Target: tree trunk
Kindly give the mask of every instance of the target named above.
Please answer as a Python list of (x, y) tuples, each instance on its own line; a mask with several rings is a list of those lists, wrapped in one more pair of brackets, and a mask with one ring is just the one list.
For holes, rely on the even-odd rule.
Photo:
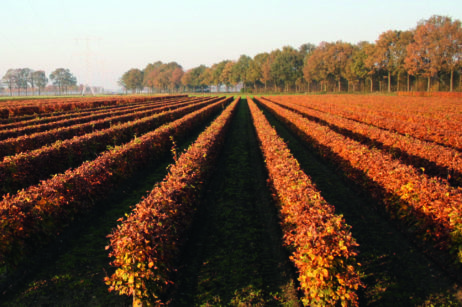
[(341, 92), (341, 81), (339, 78), (338, 83), (338, 91)]
[(450, 92), (454, 91), (453, 90), (453, 70), (451, 67), (450, 76)]
[(407, 77), (407, 90), (409, 93), (410, 89), (410, 76), (408, 72)]
[(428, 76), (427, 81), (427, 92), (430, 92), (431, 82), (431, 78), (432, 77)]
[(399, 91), (400, 87), (400, 72), (398, 72), (397, 77), (397, 90), (395, 91)]
[(373, 80), (371, 76), (370, 81), (370, 91), (372, 94), (373, 90)]
[(391, 73), (392, 72), (388, 71), (388, 93), (392, 92), (391, 91)]

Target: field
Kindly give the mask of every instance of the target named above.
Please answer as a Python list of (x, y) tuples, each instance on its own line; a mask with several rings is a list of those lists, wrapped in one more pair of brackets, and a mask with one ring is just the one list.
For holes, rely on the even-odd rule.
[(180, 306), (461, 306), (462, 301), (462, 100), (457, 97), (423, 97), (367, 95), (313, 95), (234, 97), (172, 95), (168, 96), (126, 96), (0, 101), (0, 187), (3, 199), (0, 203), (0, 306), (125, 306), (146, 304)]

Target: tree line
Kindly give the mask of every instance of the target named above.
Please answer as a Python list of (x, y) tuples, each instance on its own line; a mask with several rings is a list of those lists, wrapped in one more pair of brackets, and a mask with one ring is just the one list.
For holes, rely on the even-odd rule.
[(29, 87), (32, 91), (33, 95), (36, 88), (38, 91), (39, 96), (42, 90), (47, 86), (50, 79), (60, 95), (66, 92), (77, 85), (77, 78), (71, 73), (69, 69), (61, 68), (57, 68), (50, 74), (48, 79), (44, 71), (42, 70), (33, 70), (29, 68), (18, 68), (16, 69), (9, 69), (2, 78), (2, 81), (9, 90), (10, 96), (14, 95), (12, 94), (16, 89), (17, 95), (21, 95), (21, 90), (24, 90), (25, 95), (27, 96)]
[(413, 29), (404, 31), (390, 30), (382, 33), (374, 43), (364, 41), (354, 44), (341, 41), (333, 42), (322, 42), (317, 46), (310, 43), (301, 45), (298, 49), (288, 46), (269, 52), (259, 53), (252, 58), (242, 54), (237, 61), (224, 60), (209, 67), (203, 65), (184, 71), (177, 62), (166, 63), (158, 62), (147, 65), (144, 70), (134, 68), (124, 73), (118, 83), (127, 90), (138, 91), (147, 88), (152, 91), (170, 92), (175, 91), (204, 91), (212, 86), (225, 87), (241, 84), (247, 92), (270, 91), (280, 92), (298, 91), (380, 91), (441, 90), (452, 91), (457, 87), (460, 91), (462, 87), (461, 59), (462, 55), (462, 30), (460, 20), (453, 20), (449, 17), (435, 15), (421, 22)]

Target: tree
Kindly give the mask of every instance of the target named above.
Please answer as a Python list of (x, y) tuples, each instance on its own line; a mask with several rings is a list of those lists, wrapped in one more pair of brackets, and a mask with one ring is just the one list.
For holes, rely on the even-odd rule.
[(353, 81), (353, 91), (355, 91), (355, 82), (360, 81), (358, 82), (365, 81), (371, 70), (370, 68), (366, 66), (366, 61), (368, 54), (368, 49), (373, 49), (373, 45), (366, 41), (363, 41), (354, 46), (352, 55), (346, 68), (347, 74), (349, 74), (349, 78)]
[(184, 73), (184, 72), (181, 66), (174, 68), (171, 73), (171, 87), (173, 91), (173, 89), (177, 89), (179, 88), (181, 84), (181, 80)]
[(395, 53), (395, 49), (398, 39), (399, 31), (388, 30), (380, 35), (376, 42), (376, 47), (373, 56), (376, 66), (378, 70), (383, 70), (387, 72), (388, 83), (388, 87), (387, 91), (391, 93), (391, 74), (395, 71), (397, 67), (397, 63)]
[(23, 69), (19, 69), (19, 80), (18, 78), (20, 88), (24, 88), (26, 96), (27, 96), (28, 92), (27, 91), (29, 83), (30, 85), (31, 75), (33, 71), (29, 68), (21, 68)]
[(364, 51), (365, 55), (364, 62), (366, 69), (368, 69), (368, 74), (370, 81), (370, 91), (373, 92), (374, 77), (381, 77), (381, 72), (382, 72), (379, 66), (377, 65), (375, 57), (376, 51), (376, 45), (374, 44), (369, 44), (365, 46)]
[(303, 75), (306, 81), (310, 83), (314, 80), (321, 83), (321, 91), (326, 91), (326, 83), (329, 77), (329, 74), (326, 63), (327, 52), (330, 47), (330, 43), (325, 42), (321, 42), (319, 45), (305, 61), (303, 69)]
[(50, 74), (50, 80), (52, 80), (53, 85), (58, 87), (59, 93), (60, 94), (61, 94), (66, 91), (67, 91), (68, 87), (77, 85), (77, 80), (75, 76), (67, 69), (61, 68), (59, 68), (55, 70)]
[(181, 85), (181, 78), (184, 72), (181, 66), (177, 62), (164, 63), (159, 61), (147, 65), (143, 72), (143, 80), (142, 84), (146, 87), (149, 87), (153, 91), (156, 89), (160, 91), (165, 91), (169, 90), (172, 91), (177, 88)]
[(274, 61), (275, 55), (273, 52), (269, 54), (267, 53), (263, 53), (260, 60), (261, 62), (260, 69), (261, 67), (261, 76), (260, 80), (264, 85), (265, 92), (267, 89), (268, 83), (272, 81), (271, 68), (272, 62)]
[(371, 59), (375, 62), (374, 65), (376, 69), (385, 71), (387, 73), (388, 85), (387, 91), (391, 93), (391, 75), (397, 75), (397, 89), (399, 85), (400, 74), (403, 72), (404, 60), (406, 56), (406, 47), (412, 42), (412, 32), (408, 31), (398, 31), (388, 30), (380, 35), (376, 42), (374, 52), (371, 56)]
[(300, 80), (304, 79), (305, 80), (307, 85), (308, 85), (308, 92), (312, 91), (311, 90), (311, 84), (313, 81), (308, 71), (307, 71), (305, 76), (305, 69), (306, 63), (311, 55), (312, 55), (316, 48), (315, 44), (307, 43), (306, 44), (302, 44), (299, 48), (300, 53), (303, 58), (303, 66), (302, 70), (303, 74), (303, 78), (298, 78), (300, 84), (301, 82)]
[(294, 48), (289, 46), (285, 46), (279, 54), (275, 57), (274, 61), (271, 66), (271, 72), (273, 79), (279, 88), (285, 87), (285, 91), (289, 91), (289, 88), (294, 86), (297, 79), (302, 77), (303, 60), (303, 56)]
[(306, 44), (302, 44), (299, 48), (299, 53), (304, 57), (311, 54), (316, 48), (316, 46), (314, 44), (310, 43), (304, 43)]
[(191, 85), (193, 81), (192, 80), (193, 76), (192, 75), (192, 69), (188, 70), (182, 75), (181, 82), (185, 89), (186, 91), (186, 89), (190, 90)]
[(341, 78), (347, 79), (346, 67), (353, 52), (353, 48), (351, 44), (340, 41), (338, 41), (329, 45), (326, 51), (326, 62), (327, 70), (328, 74), (332, 76), (336, 80), (338, 84), (338, 91), (341, 91)]
[(221, 77), (223, 70), (227, 64), (227, 63), (231, 62), (228, 60), (224, 60), (216, 64), (213, 64), (211, 68), (211, 82), (209, 82), (217, 87), (217, 91), (219, 91), (221, 82)]
[(3, 76), (2, 80), (7, 86), (9, 90), (10, 94), (11, 97), (13, 93), (13, 88), (14, 88), (17, 82), (16, 80), (19, 78), (19, 70), (17, 69), (8, 69), (8, 70), (4, 76)]
[(157, 62), (150, 64), (147, 65), (143, 71), (143, 86), (147, 87), (151, 89), (152, 93), (157, 86), (158, 82), (158, 77), (161, 71), (161, 66), (164, 65), (161, 61), (157, 61)]
[(189, 88), (194, 90), (192, 91), (197, 91), (198, 87), (202, 92), (204, 89), (207, 85), (206, 78), (209, 73), (206, 72), (207, 68), (205, 65), (200, 65), (200, 66), (190, 69), (184, 73), (181, 80), (183, 85)]
[(41, 89), (45, 88), (48, 82), (48, 78), (47, 78), (45, 73), (43, 70), (39, 70), (31, 73), (31, 85), (32, 87), (37, 86), (39, 90), (39, 96), (41, 93)]
[(247, 71), (247, 81), (252, 84), (255, 90), (257, 89), (257, 84), (259, 81), (261, 77), (261, 69), (258, 63), (253, 59), (252, 58), (249, 64), (249, 67)]
[[(410, 30), (408, 31), (398, 31), (398, 39), (394, 48), (396, 65), (395, 66), (395, 73), (397, 76), (397, 91), (401, 90), (399, 86), (400, 84), (400, 77), (402, 73), (406, 73), (405, 63), (405, 59), (407, 56), (407, 46), (413, 42), (414, 32)], [(407, 89), (409, 92), (410, 86), (409, 74), (407, 74)]]
[(224, 67), (220, 76), (220, 83), (225, 85), (226, 87), (226, 92), (228, 91), (228, 87), (232, 84), (232, 78), (233, 68), (235, 64), (234, 62), (230, 61), (228, 61)]
[(251, 60), (250, 56), (245, 55), (241, 55), (236, 63), (233, 65), (231, 73), (231, 83), (235, 85), (236, 85), (242, 82), (242, 83), (244, 87), (245, 88), (247, 84), (247, 72), (249, 68)]
[(121, 79), (122, 83), (127, 90), (131, 90), (134, 94), (137, 90), (141, 90), (143, 87), (143, 72), (137, 68), (133, 68), (124, 73)]
[(450, 71), (450, 91), (453, 91), (453, 74), (457, 67), (459, 67), (462, 56), (462, 32), (461, 23), (458, 19), (454, 21), (449, 17), (434, 15), (427, 20), (420, 22), (415, 31), (414, 38), (414, 42), (408, 45), (407, 50), (407, 56), (405, 60), (405, 65), (409, 74), (414, 75), (419, 74), (427, 78), (427, 91), (430, 91), (431, 78), (441, 71), (446, 70)]

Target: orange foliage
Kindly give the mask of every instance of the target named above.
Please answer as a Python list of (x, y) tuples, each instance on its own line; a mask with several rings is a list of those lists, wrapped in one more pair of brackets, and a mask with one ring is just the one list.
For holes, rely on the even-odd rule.
[(164, 125), (115, 149), (106, 151), (93, 161), (86, 162), (76, 169), (71, 169), (39, 184), (21, 191), (14, 195), (6, 195), (0, 203), (0, 265), (13, 265), (35, 247), (45, 244), (58, 233), (79, 214), (95, 204), (95, 200), (102, 198), (119, 182), (147, 163), (168, 152), (172, 145), (171, 137), (180, 137), (188, 134), (191, 128), (196, 127), (207, 118), (221, 110), (224, 104), (230, 101), (230, 97), (212, 104), (189, 114), (175, 121)]
[(341, 304), (343, 306), (358, 306), (356, 290), (362, 285), (357, 269), (358, 265), (355, 260), (357, 244), (351, 235), (350, 228), (345, 222), (342, 216), (334, 214), (335, 208), (325, 201), (312, 183), (310, 179), (300, 168), (297, 161), (291, 154), (285, 143), (278, 135), (252, 100), (248, 99), (250, 109), (269, 175), (269, 181), (275, 192), (274, 196), (279, 206), (284, 243), (292, 252), (290, 258), (298, 270), (301, 289), (304, 294), (303, 303), (308, 306), (321, 306)]
[(151, 191), (150, 195), (137, 205), (132, 214), (128, 215), (109, 237), (111, 242), (107, 249), (112, 248), (110, 255), (115, 258), (111, 264), (117, 268), (116, 272), (110, 277), (106, 277), (106, 282), (110, 287), (110, 291), (116, 291), (122, 294), (132, 295), (138, 300), (152, 303), (161, 304), (159, 296), (163, 293), (171, 283), (171, 273), (175, 271), (174, 262), (178, 254), (179, 248), (185, 237), (186, 231), (191, 223), (196, 206), (205, 180), (209, 175), (222, 143), (233, 114), (240, 98), (238, 98), (200, 135), (196, 141), (170, 168), (169, 173), (163, 181)]
[(333, 131), (330, 128), (308, 120), (297, 114), (281, 107), (265, 99), (258, 100), (306, 141), (318, 149), (321, 154), (339, 166), (347, 176), (365, 188), (369, 190), (372, 196), (380, 200), (385, 206), (392, 218), (400, 219), (424, 239), (431, 238), (438, 247), (451, 249), (461, 263), (462, 261), (462, 189), (449, 186), (445, 181), (435, 177), (431, 177), (421, 174), (417, 170), (394, 159), (392, 155), (383, 152), (374, 148), (370, 148)]

